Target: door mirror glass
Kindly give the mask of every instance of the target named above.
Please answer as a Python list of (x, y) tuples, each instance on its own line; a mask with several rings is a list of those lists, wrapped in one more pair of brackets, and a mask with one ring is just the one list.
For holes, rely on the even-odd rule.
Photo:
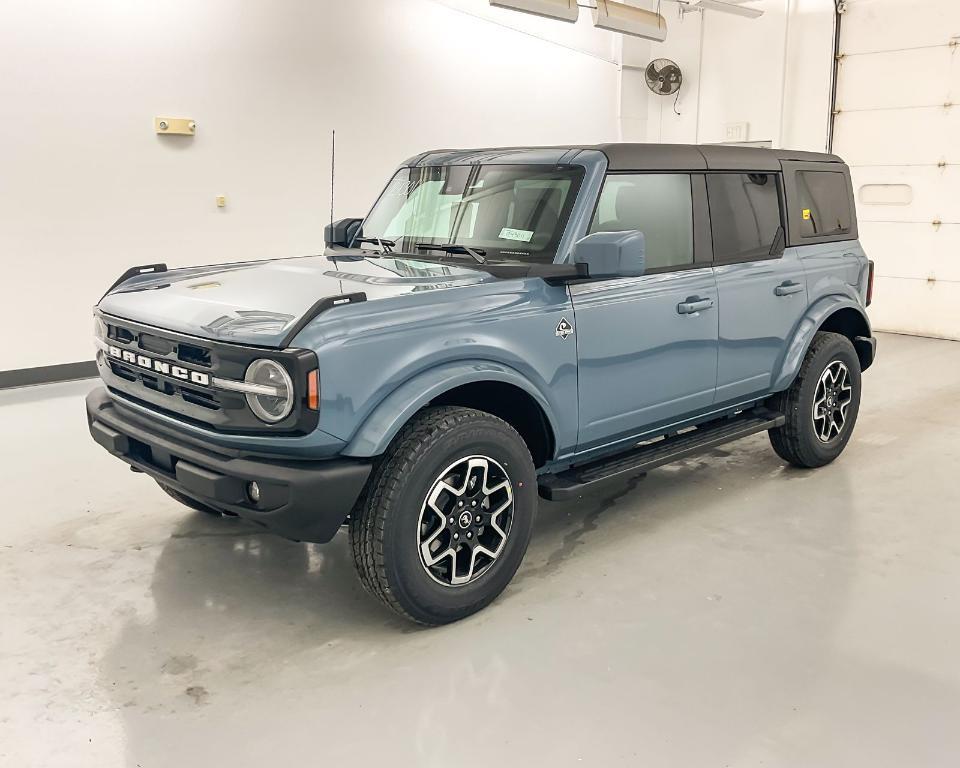
[(362, 219), (356, 218), (348, 218), (339, 220), (325, 226), (324, 233), (324, 237), (326, 245), (331, 246), (338, 246), (349, 247), (359, 229)]
[(645, 237), (642, 232), (634, 230), (615, 232), (597, 232), (581, 239), (575, 244), (573, 252), (573, 263), (585, 265), (590, 277), (630, 277), (643, 275), (645, 270)]

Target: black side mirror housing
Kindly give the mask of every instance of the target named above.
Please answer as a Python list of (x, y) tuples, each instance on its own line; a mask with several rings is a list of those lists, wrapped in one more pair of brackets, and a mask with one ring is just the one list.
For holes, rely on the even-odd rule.
[(349, 247), (357, 233), (362, 222), (361, 218), (345, 218), (324, 226), (324, 237), (326, 245), (331, 246), (336, 246)]

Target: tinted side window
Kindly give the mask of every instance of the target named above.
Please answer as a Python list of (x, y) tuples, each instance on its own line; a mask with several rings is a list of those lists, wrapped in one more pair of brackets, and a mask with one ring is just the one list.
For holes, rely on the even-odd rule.
[(781, 224), (780, 199), (776, 174), (768, 173), (740, 174), (707, 174), (707, 181), (715, 261), (731, 261), (764, 258), (770, 255)]
[(843, 234), (850, 231), (852, 218), (850, 206), (850, 195), (845, 174), (836, 172), (802, 171), (795, 175), (801, 210), (801, 226), (800, 233), (802, 237)]
[(693, 221), (691, 180), (688, 174), (620, 174), (606, 177), (589, 233), (613, 231), (640, 230), (645, 236), (646, 270), (693, 265)]

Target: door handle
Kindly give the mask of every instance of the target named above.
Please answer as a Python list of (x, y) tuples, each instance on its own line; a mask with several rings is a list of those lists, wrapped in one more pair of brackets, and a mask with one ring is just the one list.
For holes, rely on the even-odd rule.
[(774, 291), (776, 296), (785, 296), (797, 293), (803, 291), (803, 285), (792, 281), (785, 281), (776, 287)]
[(677, 304), (677, 312), (680, 314), (692, 314), (714, 307), (714, 300), (709, 298), (703, 299), (697, 296), (691, 296), (684, 302)]

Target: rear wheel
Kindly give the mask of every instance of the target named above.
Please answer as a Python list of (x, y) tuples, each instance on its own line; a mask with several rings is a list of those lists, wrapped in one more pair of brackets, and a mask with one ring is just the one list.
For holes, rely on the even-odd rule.
[(518, 568), (529, 542), (537, 502), (535, 469), (525, 442), (509, 424), (487, 413), (467, 408), (446, 406), (424, 409), (398, 434), (372, 474), (366, 492), (350, 519), (350, 541), (356, 567), (364, 587), (396, 612), (419, 623), (434, 625), (457, 621), (483, 608), (502, 592)]
[(771, 404), (786, 416), (785, 425), (769, 432), (771, 443), (776, 453), (785, 460), (797, 466), (810, 468), (822, 466), (834, 460), (844, 449), (852, 434), (858, 414), (861, 394), (861, 375), (859, 359), (849, 338), (839, 334), (822, 332), (815, 336), (794, 381), (788, 389), (774, 398)]

